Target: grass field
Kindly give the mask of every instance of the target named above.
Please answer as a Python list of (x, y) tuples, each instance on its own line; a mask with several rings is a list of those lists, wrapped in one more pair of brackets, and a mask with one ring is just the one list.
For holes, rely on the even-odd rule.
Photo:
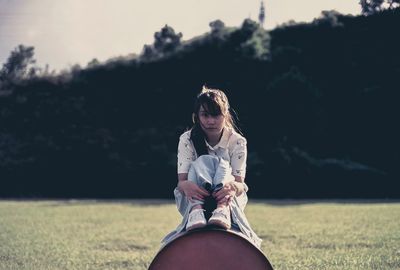
[[(68, 201), (0, 201), (0, 270), (91, 269), (147, 269), (152, 259), (158, 251), (160, 239), (180, 222), (180, 217), (172, 201), (105, 201), (72, 200)], [(386, 269), (400, 269), (400, 203), (391, 202), (321, 201), (251, 201), (246, 209), (247, 216), (254, 229), (263, 240), (262, 249), (276, 269)]]

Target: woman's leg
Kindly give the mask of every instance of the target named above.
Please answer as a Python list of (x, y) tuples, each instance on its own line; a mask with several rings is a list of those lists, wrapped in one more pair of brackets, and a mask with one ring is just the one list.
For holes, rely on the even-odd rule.
[[(210, 192), (210, 196), (213, 188), (214, 188), (213, 181), (215, 174), (219, 161), (217, 157), (209, 155), (202, 155), (193, 162), (188, 173), (188, 180), (193, 182), (200, 187)], [(202, 209), (204, 204), (204, 200), (192, 200), (192, 205), (191, 205), (193, 209)]]
[[(201, 200), (185, 198), (187, 202), (188, 206), (189, 213), (188, 218), (186, 225), (186, 230), (191, 230), (197, 228), (203, 227), (208, 224), (204, 214), (204, 200)], [(203, 158), (200, 158), (193, 162), (190, 168), (188, 175), (188, 180), (194, 183), (198, 186), (202, 188), (206, 188), (207, 184), (212, 180), (206, 175), (208, 174), (204, 174)]]
[[(193, 162), (188, 174), (188, 180), (192, 181), (202, 188), (209, 188), (211, 192), (214, 191), (216, 192), (222, 188), (224, 184), (234, 179), (231, 173), (232, 171), (228, 162), (218, 157), (209, 155), (203, 155)], [(209, 221), (209, 223), (214, 224), (227, 229), (230, 228), (231, 224), (230, 210), (227, 203), (221, 203), (214, 211), (212, 216)], [(194, 200), (189, 203), (191, 208), (196, 215), (203, 212), (203, 207), (204, 201)]]
[[(232, 170), (230, 166), (229, 162), (228, 162), (220, 158), (219, 163), (214, 176), (213, 181), (214, 191), (213, 189), (214, 194), (221, 190), (225, 184), (231, 181), (234, 181), (234, 177), (232, 175)], [(231, 213), (229, 204), (229, 200), (221, 203), (217, 203), (217, 206), (209, 220), (209, 223), (227, 229), (231, 228)]]

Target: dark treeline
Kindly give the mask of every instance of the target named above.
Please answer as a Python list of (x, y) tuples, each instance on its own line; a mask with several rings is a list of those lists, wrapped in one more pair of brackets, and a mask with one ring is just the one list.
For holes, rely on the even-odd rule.
[(203, 84), (225, 90), (239, 116), (241, 129), (248, 140), (248, 171), (246, 180), (250, 187), (249, 195), (254, 198), (342, 198), (351, 197), (378, 198), (400, 197), (396, 182), (400, 175), (397, 168), (400, 158), (398, 119), (399, 112), (400, 38), (395, 29), (400, 25), (400, 9), (392, 9), (368, 16), (344, 16), (332, 11), (323, 13), (321, 17), (308, 24), (288, 23), (268, 32), (251, 20), (245, 20), (240, 28), (228, 28), (220, 21), (210, 22), (211, 32), (188, 41), (181, 41), (182, 35), (167, 26), (155, 34), (154, 44), (146, 45), (141, 55), (130, 59), (116, 59), (103, 63), (93, 60), (85, 69), (77, 66), (68, 72), (57, 74), (29, 67), (33, 62), (33, 51), (28, 47), (19, 47), (0, 72), (0, 197), (172, 197), (172, 191), (176, 184), (176, 151), (179, 135), (190, 127), (193, 101)]

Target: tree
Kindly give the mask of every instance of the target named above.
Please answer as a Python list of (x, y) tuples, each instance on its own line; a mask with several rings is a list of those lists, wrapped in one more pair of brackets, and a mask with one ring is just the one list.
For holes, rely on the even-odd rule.
[(396, 8), (400, 7), (400, 0), (388, 0), (389, 8), (389, 9)]
[(151, 45), (144, 45), (141, 56), (141, 58), (146, 59), (151, 59), (155, 56), (157, 55), (157, 54), (153, 46)]
[(263, 120), (271, 125), (269, 129), (275, 133), (276, 139), (287, 137), (287, 138), (302, 141), (302, 144), (309, 139), (309, 135), (314, 131), (317, 124), (317, 113), (319, 105), (320, 93), (318, 89), (313, 86), (308, 78), (302, 73), (298, 67), (292, 66), (289, 71), (281, 75), (269, 83), (266, 93), (265, 98), (260, 100), (258, 105), (268, 109), (265, 114), (269, 116)]
[(97, 58), (93, 58), (92, 60), (88, 62), (87, 67), (88, 68), (92, 68), (100, 65), (100, 63), (98, 59)]
[(382, 10), (382, 5), (383, 5), (385, 0), (360, 0), (360, 2), (359, 2), (361, 6), (362, 12), (365, 15), (370, 15), (378, 12)]
[(210, 29), (211, 27), (211, 32), (212, 34), (220, 32), (225, 26), (224, 22), (222, 22), (222, 21), (218, 19), (218, 20), (213, 21), (209, 23)]
[(173, 28), (167, 25), (165, 25), (161, 30), (160, 32), (156, 32), (154, 36), (155, 38), (154, 47), (158, 52), (165, 53), (171, 52), (175, 50), (180, 44), (181, 43), (182, 33), (180, 33), (176, 34)]
[(259, 25), (254, 21), (250, 19), (245, 19), (242, 25), (241, 30), (247, 37), (249, 37), (254, 34), (254, 33), (259, 27)]
[(320, 25), (326, 25), (332, 27), (344, 26), (342, 25), (344, 24), (340, 22), (339, 18), (341, 15), (340, 13), (334, 10), (329, 10), (331, 11), (325, 10), (323, 12), (322, 10), (320, 17), (316, 19), (313, 20), (313, 24)]
[(171, 26), (165, 25), (160, 31), (155, 33), (154, 36), (155, 39), (153, 45), (145, 45), (142, 53), (142, 57), (146, 59), (150, 59), (159, 56), (175, 51), (181, 44), (182, 33), (175, 33), (175, 31)]
[(10, 83), (14, 83), (21, 80), (34, 77), (38, 71), (38, 67), (32, 66), (37, 62), (34, 58), (34, 47), (30, 46), (19, 45), (13, 50), (5, 63), (0, 71), (0, 81), (3, 86)]

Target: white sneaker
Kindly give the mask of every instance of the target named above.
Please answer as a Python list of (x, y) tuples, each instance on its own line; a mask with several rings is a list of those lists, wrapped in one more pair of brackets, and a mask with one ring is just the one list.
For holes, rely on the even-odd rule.
[(200, 228), (206, 226), (207, 222), (204, 215), (204, 209), (195, 209), (190, 212), (186, 226), (186, 230), (188, 231), (196, 228)]
[(213, 213), (208, 222), (208, 224), (215, 225), (221, 227), (225, 229), (229, 229), (231, 226), (231, 218), (230, 211), (229, 207), (219, 207), (214, 210)]

